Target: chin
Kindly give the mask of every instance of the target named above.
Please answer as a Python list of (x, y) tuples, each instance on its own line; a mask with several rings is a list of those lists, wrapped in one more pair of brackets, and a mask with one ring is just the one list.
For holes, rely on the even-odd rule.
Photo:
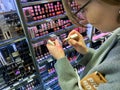
[(111, 32), (115, 29), (103, 28), (96, 28), (99, 30), (103, 33)]
[(107, 27), (99, 26), (92, 24), (94, 27), (103, 33), (111, 32), (115, 29), (113, 29), (109, 27)]

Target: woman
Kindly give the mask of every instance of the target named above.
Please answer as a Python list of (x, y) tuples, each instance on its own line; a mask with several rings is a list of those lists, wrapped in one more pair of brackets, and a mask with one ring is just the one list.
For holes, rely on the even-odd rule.
[[(101, 47), (97, 50), (96, 51), (90, 48), (87, 48), (84, 42), (83, 38), (78, 32), (74, 30), (69, 33), (68, 37), (72, 36), (71, 35), (76, 33), (78, 35), (77, 39), (71, 39), (68, 41), (70, 45), (72, 45), (79, 53), (83, 55), (83, 58), (80, 60), (84, 61), (84, 65), (87, 65), (85, 70), (81, 76), (81, 79), (91, 74), (96, 71), (97, 71), (104, 75), (104, 76), (107, 81), (106, 83), (101, 83), (97, 88), (97, 90), (120, 90), (120, 77), (119, 79), (120, 73), (120, 28), (120, 0), (76, 0), (79, 5), (82, 6), (79, 11), (83, 13), (85, 19), (96, 28), (102, 32), (112, 32), (113, 30), (113, 33), (105, 43), (101, 45)], [(62, 90), (79, 90), (78, 79), (77, 75), (72, 67), (69, 62), (66, 56), (62, 47), (57, 40), (54, 41), (55, 45), (53, 45), (47, 44), (47, 49), (48, 47), (49, 51), (57, 61), (55, 65), (56, 70), (58, 75), (60, 86), (61, 86)], [(77, 11), (74, 15), (69, 8), (68, 2), (67, 0), (63, 0), (64, 7), (66, 11), (68, 16), (76, 25), (80, 25), (85, 23), (85, 20), (82, 20), (78, 21), (79, 19), (75, 16), (78, 12)], [(56, 50), (57, 52), (57, 53), (55, 52)]]

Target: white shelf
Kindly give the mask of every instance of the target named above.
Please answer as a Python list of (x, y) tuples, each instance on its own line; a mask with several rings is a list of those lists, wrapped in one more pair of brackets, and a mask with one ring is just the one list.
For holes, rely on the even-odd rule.
[(16, 87), (22, 85), (22, 83), (26, 83), (24, 82), (28, 83), (34, 80), (32, 79), (36, 77), (36, 76), (37, 75), (33, 74), (31, 75), (30, 76), (23, 79), (15, 83), (11, 86), (5, 88), (2, 90), (15, 90)]
[(26, 38), (24, 36), (21, 36), (7, 40), (4, 40), (0, 41), (0, 48), (2, 46), (6, 46), (6, 45), (20, 41), (24, 40)]
[(50, 38), (50, 36), (51, 34), (60, 35), (75, 28), (77, 26), (73, 25), (71, 26), (64, 28), (66, 29), (61, 29), (55, 32), (52, 32), (46, 35), (34, 38), (31, 40), (33, 44), (46, 39)]

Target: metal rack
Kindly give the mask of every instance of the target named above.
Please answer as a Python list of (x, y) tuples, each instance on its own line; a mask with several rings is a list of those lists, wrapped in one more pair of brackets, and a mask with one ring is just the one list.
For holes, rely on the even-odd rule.
[[(39, 77), (39, 81), (43, 83), (42, 79), (40, 75), (39, 68), (38, 69), (39, 65), (43, 65), (49, 62), (52, 62), (53, 60), (52, 56), (50, 55), (40, 62), (37, 62), (33, 46), (31, 45), (38, 42), (39, 41), (47, 39), (51, 36), (50, 35), (54, 34), (59, 36), (60, 35), (73, 29), (77, 26), (74, 25), (70, 26), (64, 29), (61, 29), (55, 32), (50, 33), (46, 35), (38, 37), (31, 39), (28, 31), (28, 27), (34, 26), (37, 25), (48, 22), (52, 20), (56, 20), (60, 18), (65, 18), (66, 16), (66, 14), (54, 16), (49, 18), (44, 19), (36, 21), (35, 21), (28, 23), (25, 21), (25, 17), (23, 11), (23, 9), (21, 8), (33, 5), (41, 4), (46, 3), (58, 1), (62, 1), (60, 0), (45, 0), (32, 2), (22, 3), (21, 4), (20, 0), (15, 0), (15, 2), (17, 9), (20, 19), (20, 20), (22, 24), (22, 26), (24, 30), (25, 35), (29, 48), (31, 56), (32, 56), (33, 62), (35, 66), (35, 68), (37, 72), (37, 76)], [(48, 85), (47, 84), (46, 82), (45, 86), (43, 85), (42, 84), (42, 89), (40, 90), (45, 90), (49, 89), (48, 90), (51, 88), (47, 87), (49, 88), (44, 87)], [(57, 83), (58, 82), (56, 77), (55, 81), (56, 80), (53, 84)], [(71, 48), (66, 48), (71, 50), (70, 51), (74, 50), (72, 49), (74, 48), (69, 47)], [(52, 84), (52, 80), (50, 83)], [(67, 50), (64, 51), (67, 52)]]
[(34, 26), (44, 23), (48, 22), (52, 20), (57, 20), (57, 19), (66, 17), (66, 14), (61, 14), (63, 15), (52, 16), (54, 17), (47, 18), (40, 20), (28, 23), (27, 22), (27, 26)]
[[(39, 70), (37, 64), (38, 63), (34, 61), (36, 61), (35, 58), (35, 54), (33, 49), (32, 46), (31, 40), (27, 29), (27, 25), (25, 19), (22, 9), (22, 5), (20, 0), (15, 0), (15, 4), (18, 12), (19, 18), (20, 16), (20, 21), (21, 21), (24, 32), (25, 36), (27, 39), (26, 38), (27, 41), (30, 52), (30, 53), (32, 57), (33, 62), (37, 73), (36, 74), (38, 77), (39, 75)], [(39, 78), (40, 83), (41, 82), (41, 78)], [(42, 85), (42, 90), (44, 88)]]
[(59, 1), (61, 0), (39, 0), (41, 1), (36, 1), (32, 2), (22, 3), (22, 7), (27, 7), (28, 6), (40, 4), (52, 2)]

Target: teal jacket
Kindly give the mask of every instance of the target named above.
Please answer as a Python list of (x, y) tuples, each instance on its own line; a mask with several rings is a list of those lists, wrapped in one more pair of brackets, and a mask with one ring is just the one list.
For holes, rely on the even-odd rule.
[[(89, 48), (89, 52), (81, 58), (81, 64), (82, 64), (86, 65), (85, 72), (84, 71), (81, 75), (81, 79), (85, 76), (90, 74), (96, 71), (98, 71), (103, 74), (104, 74), (106, 79), (107, 79), (107, 83), (100, 84), (97, 90), (120, 90), (120, 28), (117, 28), (109, 38), (101, 45), (99, 49), (95, 50), (91, 48)], [(63, 90), (80, 90), (78, 86), (78, 77), (74, 69), (71, 65), (67, 58), (68, 57), (63, 57), (65, 58), (61, 58), (61, 60), (57, 60), (56, 65), (55, 63), (55, 68), (57, 72), (60, 86), (62, 89)]]

